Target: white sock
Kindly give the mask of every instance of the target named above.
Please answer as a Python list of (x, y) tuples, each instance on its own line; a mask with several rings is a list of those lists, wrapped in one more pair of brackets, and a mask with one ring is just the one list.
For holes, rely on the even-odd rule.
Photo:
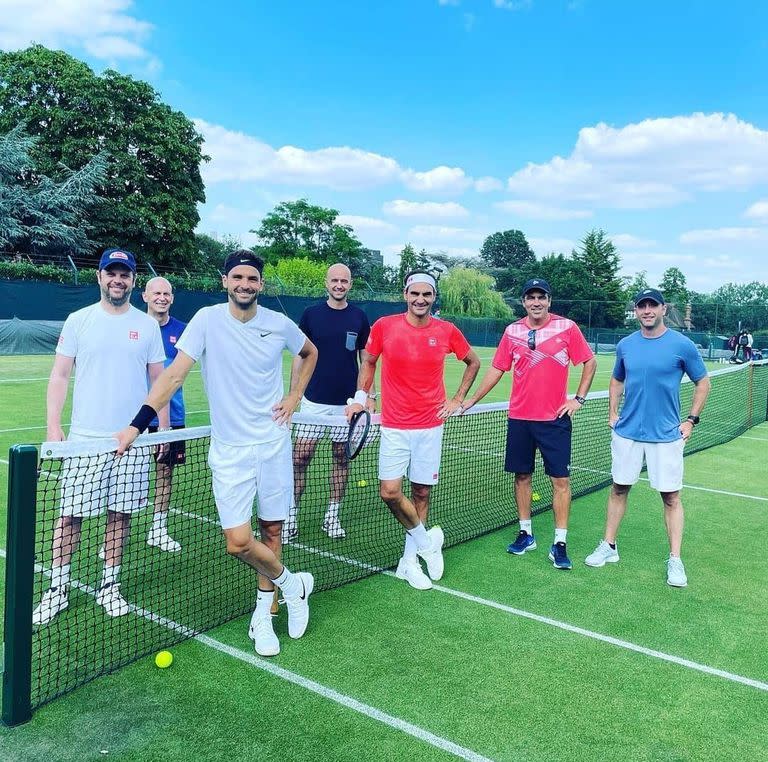
[(70, 579), (71, 564), (67, 564), (65, 565), (52, 567), (51, 588), (58, 588), (64, 586), (68, 586)]
[(261, 616), (267, 618), (271, 617), (271, 607), (274, 595), (274, 591), (271, 590), (267, 591), (258, 589), (256, 601), (256, 611)]
[(283, 572), (277, 577), (271, 580), (275, 585), (282, 589), (284, 598), (299, 598), (304, 592), (304, 586), (300, 579), (294, 574), (284, 567)]
[(422, 522), (411, 529), (406, 530), (407, 534), (414, 540), (417, 550), (427, 550), (431, 549), (432, 543)]
[(107, 585), (116, 583), (118, 579), (121, 566), (120, 564), (112, 566), (105, 563), (103, 571), (101, 586), (102, 587)]
[(416, 559), (417, 555), (417, 546), (415, 540), (409, 532), (405, 532), (405, 543), (404, 547), (403, 558), (407, 560)]
[(528, 535), (533, 536), (532, 529), (532, 519), (526, 520), (519, 520), (520, 531), (525, 531)]
[(163, 534), (167, 534), (167, 520), (168, 516), (167, 512), (161, 512), (159, 513), (154, 513), (153, 518), (153, 524), (152, 529), (153, 533)]
[(555, 528), (554, 533), (554, 542), (555, 544), (559, 542), (566, 543), (567, 529)]
[(338, 522), (339, 517), (340, 503), (336, 502), (330, 502), (327, 510), (325, 516), (326, 520)]

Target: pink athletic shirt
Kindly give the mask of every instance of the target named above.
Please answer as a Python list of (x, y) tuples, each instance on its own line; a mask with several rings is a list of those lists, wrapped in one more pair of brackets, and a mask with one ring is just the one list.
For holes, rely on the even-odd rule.
[(416, 327), (409, 324), (405, 313), (382, 317), (373, 324), (365, 350), (373, 356), (381, 356), (382, 426), (398, 429), (417, 429), (437, 427), (444, 422), (437, 418), (439, 408), (446, 398), (444, 379), (445, 357), (453, 352), (460, 361), (464, 359), (471, 348), (459, 329), (449, 322), (432, 318), (425, 327)]
[(530, 328), (527, 317), (507, 326), (492, 361), (493, 367), (504, 372), (513, 369), (513, 382), (509, 410), (509, 418), (538, 421), (555, 420), (558, 410), (567, 400), (568, 364), (577, 365), (586, 362), (594, 356), (577, 324), (570, 320), (550, 313), (548, 322), (535, 330), (535, 349), (531, 350), (528, 345)]

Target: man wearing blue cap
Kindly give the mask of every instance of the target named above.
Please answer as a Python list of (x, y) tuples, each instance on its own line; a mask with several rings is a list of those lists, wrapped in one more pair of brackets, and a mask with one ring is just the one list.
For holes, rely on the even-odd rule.
[[(615, 365), (609, 387), (609, 424), (613, 430), (611, 444), (613, 484), (609, 494), (604, 538), (585, 560), (586, 566), (597, 567), (620, 561), (615, 539), (626, 509), (629, 490), (638, 481), (645, 459), (651, 488), (660, 492), (664, 507), (664, 515), (670, 550), (667, 566), (667, 583), (674, 587), (685, 587), (688, 579), (680, 556), (683, 530), (683, 508), (680, 496), (683, 480), (683, 455), (685, 444), (697, 424), (711, 386), (706, 369), (697, 348), (690, 339), (664, 325), (666, 307), (663, 295), (657, 289), (644, 289), (635, 296), (635, 313), (641, 328), (617, 344)], [(683, 374), (687, 374), (695, 386), (689, 416), (680, 422), (679, 389)], [(625, 402), (619, 413), (622, 394)]]
[[(133, 254), (123, 249), (108, 249), (101, 256), (97, 278), (101, 294), (100, 302), (70, 314), (63, 325), (47, 390), (47, 441), (61, 441), (66, 439), (60, 420), (73, 368), (75, 373), (69, 440), (86, 441), (90, 439), (112, 437), (113, 432), (124, 426), (131, 410), (141, 404), (150, 383), (163, 371), (165, 355), (158, 322), (132, 306), (129, 300), (135, 283), (136, 265)], [(98, 455), (84, 465), (82, 458), (65, 459), (60, 480), (61, 513), (53, 531), (53, 554), (50, 587), (33, 613), (33, 624), (44, 625), (69, 606), (70, 570), (71, 560), (80, 543), (83, 518), (99, 516), (107, 508), (103, 575), (96, 599), (110, 617), (129, 613), (129, 605), (120, 594), (119, 575), (124, 545), (129, 534), (131, 514), (146, 506), (149, 486), (149, 457), (137, 451), (127, 460), (116, 462), (113, 454)], [(160, 427), (169, 426), (168, 406), (160, 410)]]

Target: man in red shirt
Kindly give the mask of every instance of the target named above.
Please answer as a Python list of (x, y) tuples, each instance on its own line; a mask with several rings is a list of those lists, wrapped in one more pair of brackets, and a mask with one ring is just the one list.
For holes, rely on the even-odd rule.
[[(426, 531), (431, 486), (438, 482), (444, 420), (458, 411), (479, 370), (480, 360), (457, 327), (451, 323), (431, 316), (431, 308), (436, 296), (436, 281), (430, 273), (415, 271), (406, 276), (404, 294), (407, 307), (406, 313), (382, 317), (373, 324), (363, 355), (355, 397), (346, 408), (348, 418), (362, 409), (374, 379), (377, 360), (382, 357), (381, 387), (382, 401), (379, 471), (381, 497), (406, 531), (404, 554), (397, 567), (396, 576), (407, 581), (415, 589), (429, 589), (443, 575), (442, 547), (445, 535), (439, 526)], [(452, 353), (466, 365), (459, 388), (451, 399), (447, 399), (444, 381), (445, 357)], [(404, 495), (401, 484), (406, 473), (411, 483), (411, 501)], [(419, 563), (419, 556), (425, 560), (429, 576), (425, 575)]]
[[(585, 402), (596, 368), (594, 356), (580, 329), (573, 321), (550, 313), (551, 291), (549, 284), (543, 279), (531, 279), (523, 286), (522, 301), (528, 316), (506, 327), (492, 362), (477, 391), (462, 407), (466, 411), (485, 396), (498, 382), (506, 371), (512, 370), (514, 377), (509, 409), (505, 470), (515, 474), (514, 487), (520, 526), (518, 538), (506, 548), (511, 554), (520, 555), (537, 547), (531, 521), (532, 481), (536, 448), (541, 453), (546, 473), (552, 481), (555, 536), (548, 556), (557, 569), (572, 569), (566, 546), (567, 528), (571, 497), (570, 485), (571, 417)], [(584, 366), (575, 399), (567, 399), (568, 364)]]

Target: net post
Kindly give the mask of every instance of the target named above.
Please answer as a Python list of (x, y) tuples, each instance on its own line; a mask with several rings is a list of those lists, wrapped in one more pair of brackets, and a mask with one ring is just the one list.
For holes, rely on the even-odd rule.
[(2, 720), (5, 725), (12, 726), (27, 722), (32, 717), (31, 704), (32, 612), (34, 573), (34, 545), (38, 451), (32, 445), (17, 445), (9, 449), (7, 545), (4, 628), (4, 666), (2, 690)]

